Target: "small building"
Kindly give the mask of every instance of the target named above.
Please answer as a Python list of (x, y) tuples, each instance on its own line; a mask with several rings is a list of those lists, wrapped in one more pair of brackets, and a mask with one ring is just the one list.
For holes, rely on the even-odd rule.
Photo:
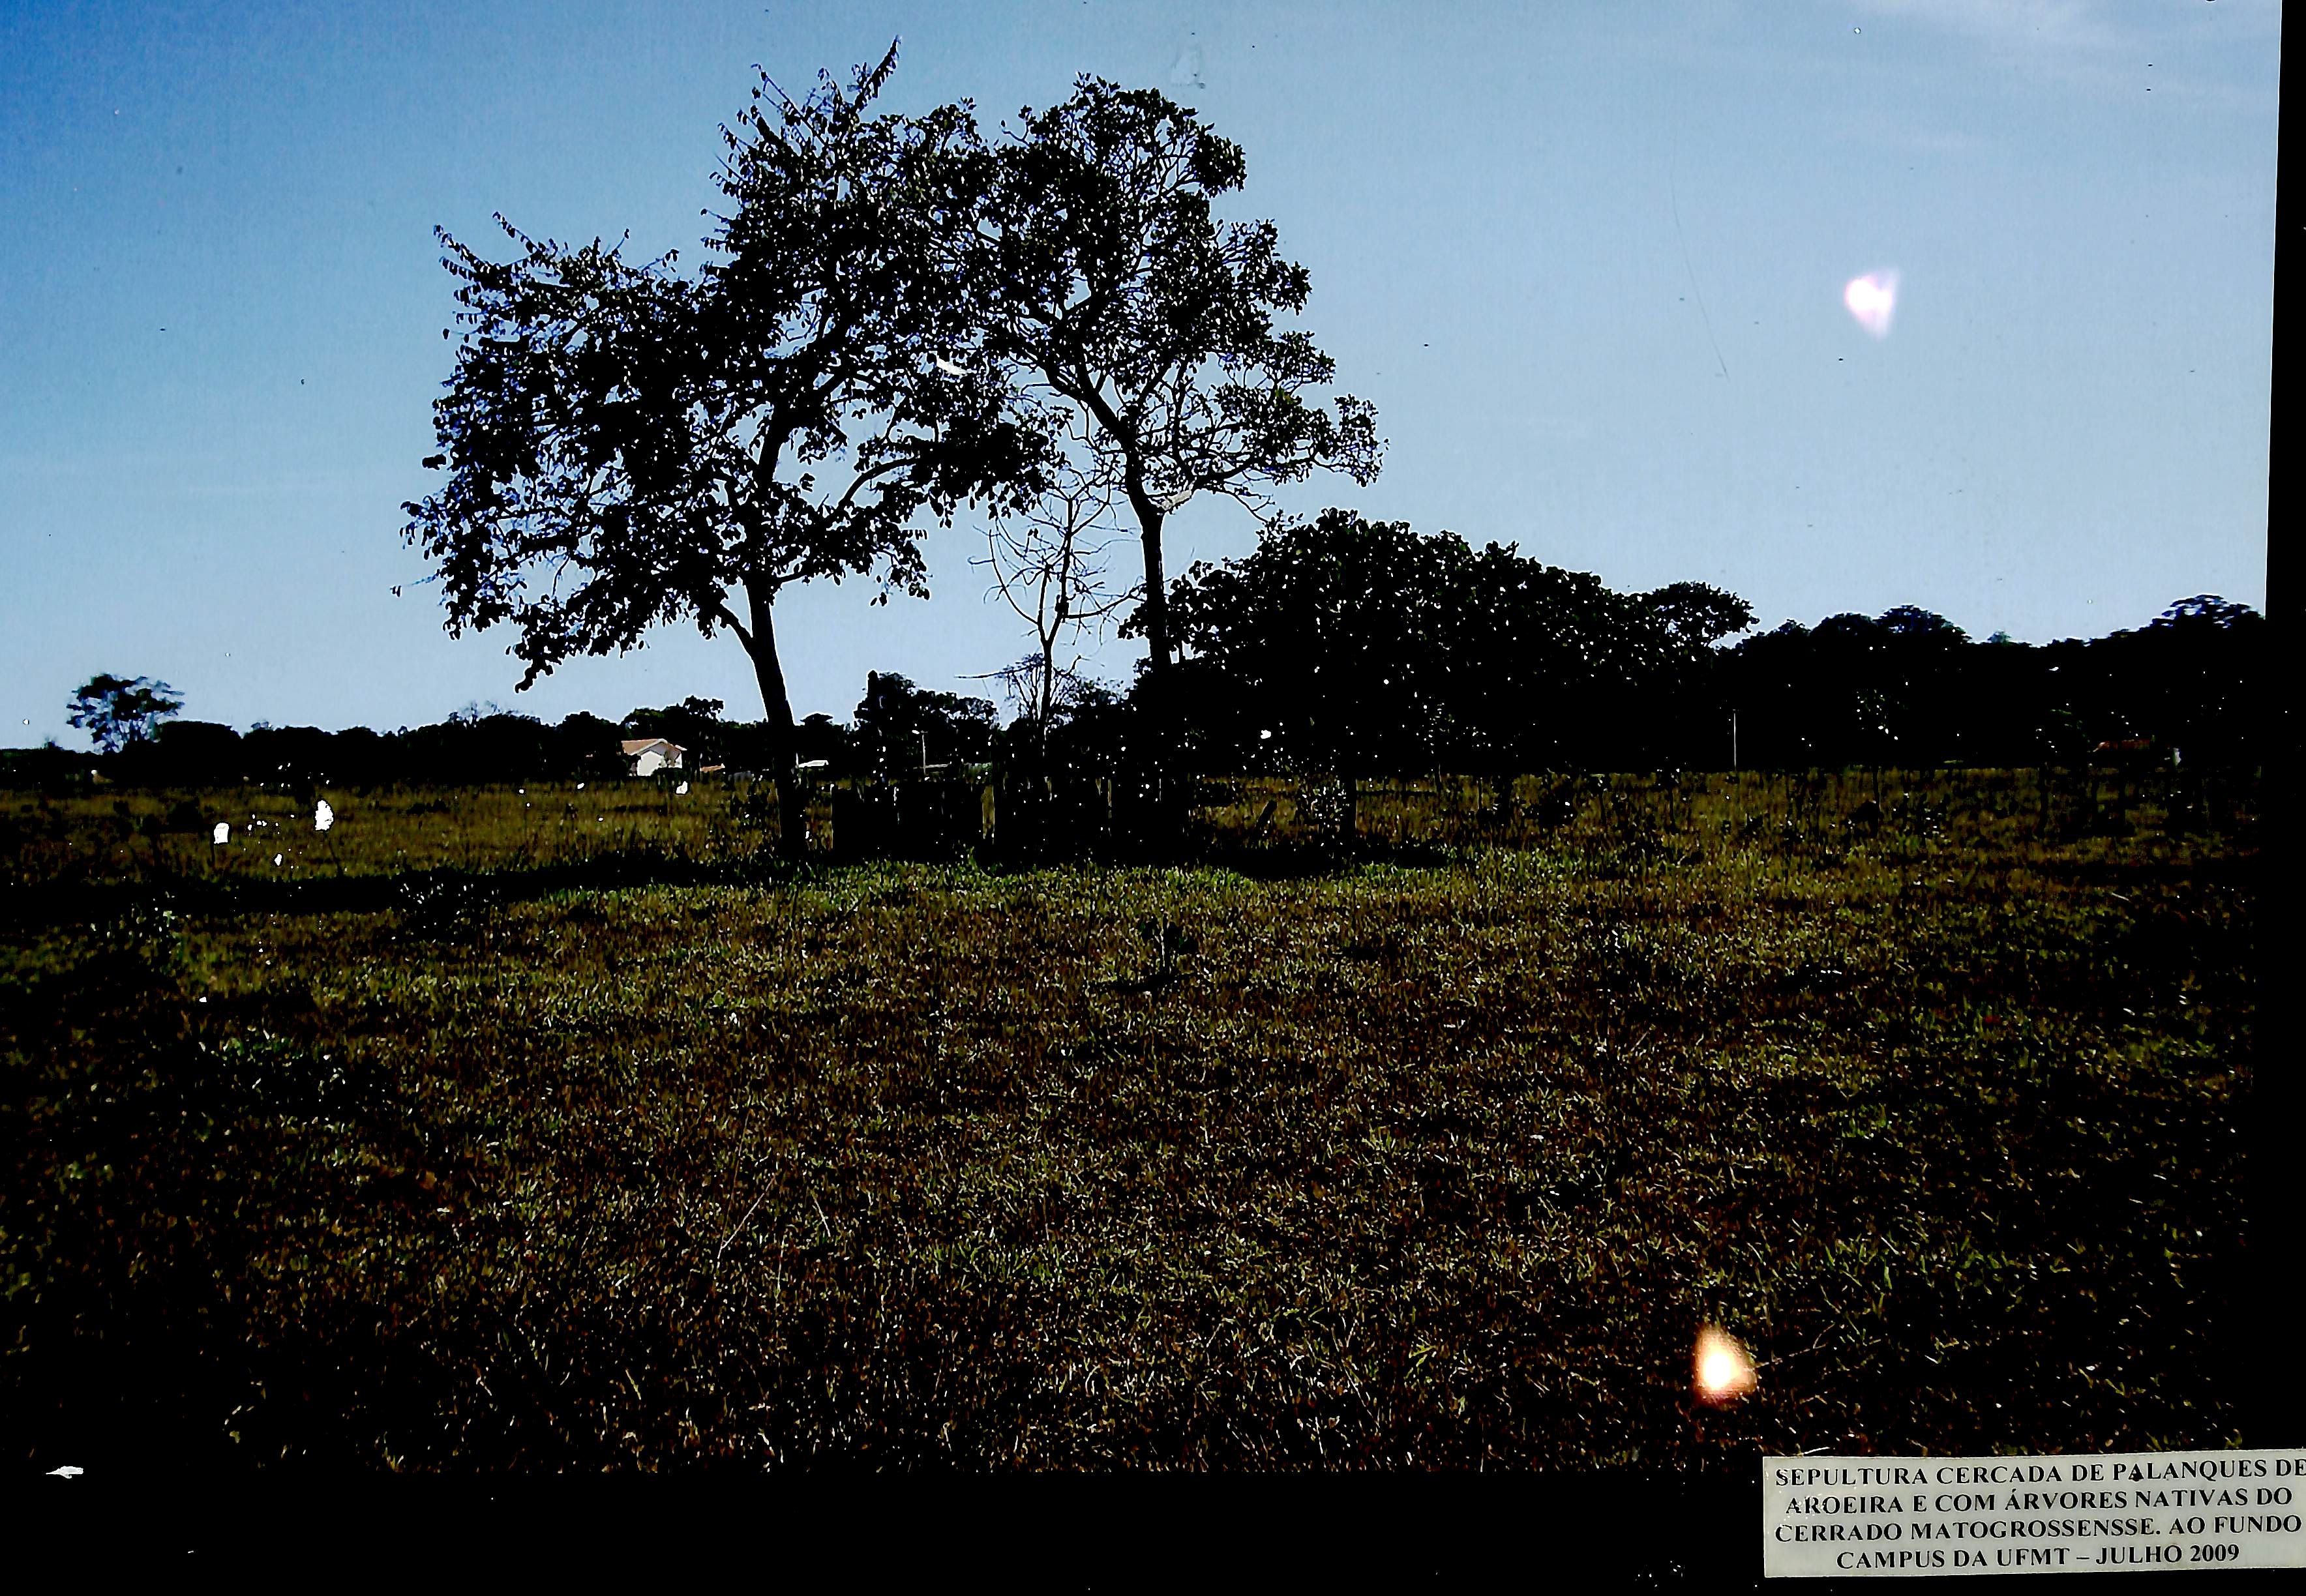
[(686, 749), (662, 738), (651, 738), (624, 739), (621, 743), (621, 751), (628, 761), (630, 774), (645, 778), (662, 769), (681, 769), (684, 764)]

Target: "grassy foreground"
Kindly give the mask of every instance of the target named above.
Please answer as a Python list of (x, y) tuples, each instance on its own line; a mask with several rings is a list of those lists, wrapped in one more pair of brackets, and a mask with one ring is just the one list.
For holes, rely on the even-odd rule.
[[(1423, 822), (1460, 843), (1419, 864), (1313, 865), (1284, 848), (1239, 855), (1240, 868), (985, 871), (971, 866), (856, 865), (781, 883), (763, 875), (757, 800), (718, 789), (340, 794), (327, 837), (286, 794), (0, 799), (13, 869), (0, 936), (2, 1436), (39, 1467), (164, 1457), (463, 1469), (849, 1462), (1031, 1466), (1695, 1465), (1733, 1452), (2226, 1445), (2236, 1437), (2243, 1230), (2236, 1114), (2251, 1011), (2252, 821), (2247, 793), (2189, 819), (2037, 791), (2029, 776), (1951, 774), (1873, 787), (1698, 781), (1546, 791), (1521, 849), (1477, 846), (1439, 822), (1497, 802), (1430, 803)], [(1709, 1319), (1754, 1349), (1760, 1389), (1731, 1411), (1692, 1406), (1689, 1350)], [(1364, 799), (1364, 833), (1414, 841), (1414, 803)], [(1290, 840), (1251, 791), (1211, 822)]]

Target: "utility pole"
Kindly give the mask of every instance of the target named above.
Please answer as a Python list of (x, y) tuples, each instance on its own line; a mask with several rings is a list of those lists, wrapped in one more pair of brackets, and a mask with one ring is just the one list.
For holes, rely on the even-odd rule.
[(1738, 755), (1738, 712), (1733, 706), (1732, 716), (1732, 767), (1734, 772), (1740, 768)]
[(922, 730), (919, 733), (921, 752), (920, 756), (920, 766), (922, 778), (926, 780), (928, 771), (926, 730)]

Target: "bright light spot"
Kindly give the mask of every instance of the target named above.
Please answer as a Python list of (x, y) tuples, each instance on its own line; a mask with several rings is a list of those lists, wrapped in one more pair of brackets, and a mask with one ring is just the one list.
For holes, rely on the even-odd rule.
[(941, 356), (936, 356), (934, 362), (938, 370), (947, 375), (959, 377), (971, 375), (969, 369)]
[(676, 795), (686, 795), (689, 789), (689, 784), (684, 781), (677, 785), (675, 789)]
[(1753, 1392), (1757, 1382), (1752, 1361), (1738, 1342), (1711, 1324), (1700, 1328), (1695, 1353), (1695, 1382), (1699, 1399), (1715, 1404), (1728, 1404)]
[(332, 807), (324, 798), (316, 803), (314, 824), (316, 832), (324, 832), (329, 829), (335, 818)]
[(1852, 279), (1845, 286), (1843, 301), (1855, 320), (1876, 338), (1885, 337), (1890, 331), (1900, 275), (1895, 269), (1883, 269)]
[(48, 1472), (49, 1476), (68, 1479), (79, 1477), (85, 1472), (79, 1465), (62, 1465)]
[(212, 841), (215, 845), (223, 845), (228, 843), (230, 835), (230, 826), (228, 823), (218, 822), (213, 830)]
[(276, 853), (273, 859), (273, 862), (276, 867), (282, 866), (285, 855)]

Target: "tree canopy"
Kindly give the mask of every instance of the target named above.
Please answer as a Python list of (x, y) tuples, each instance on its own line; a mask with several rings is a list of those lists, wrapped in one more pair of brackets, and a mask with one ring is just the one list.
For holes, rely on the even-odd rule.
[(88, 732), (99, 751), (109, 754), (149, 740), (161, 721), (180, 713), (184, 702), (169, 684), (141, 677), (129, 679), (100, 672), (76, 691), (68, 707), (67, 724)]
[(1021, 127), (1000, 149), (988, 218), (993, 348), (1044, 401), (1077, 413), (1089, 426), (1100, 470), (1138, 522), (1144, 559), (1145, 604), (1132, 626), (1148, 638), (1152, 670), (1165, 672), (1174, 654), (1161, 540), (1166, 516), (1196, 494), (1228, 495), (1270, 520), (1270, 488), (1332, 467), (1365, 484), (1376, 475), (1381, 454), (1372, 405), (1345, 395), (1329, 410), (1308, 397), (1331, 382), (1335, 363), (1303, 330), (1278, 329), (1276, 318), (1302, 312), (1311, 287), (1306, 269), (1282, 257), (1273, 224), (1218, 221), (1211, 202), (1244, 183), (1243, 152), (1164, 95), (1083, 75), (1072, 98), (1045, 112), (1021, 112)]
[(1459, 633), (1458, 606), (1470, 556), (1460, 540), (1416, 534), (1404, 523), (1372, 523), (1349, 511), (1331, 508), (1312, 523), (1285, 522), (1271, 530), (1250, 557), (1218, 567), (1199, 562), (1172, 588), (1171, 607), (1181, 644), (1194, 656), (1186, 672), (1198, 727), (1212, 743), (1341, 772), (1431, 768), (1450, 739), (1452, 655)]
[(866, 695), (855, 710), (856, 735), (850, 755), (864, 773), (892, 779), (919, 772), (924, 767), (986, 760), (994, 754), (1000, 729), (996, 707), (988, 700), (924, 689), (896, 673), (868, 673)]
[(1275, 757), (1345, 774), (1446, 768), (1496, 771), (1671, 762), (1687, 715), (1712, 693), (1718, 641), (1751, 623), (1750, 609), (1736, 596), (1692, 582), (1637, 594), (1614, 593), (1593, 576), (1555, 568), (1495, 542), (1476, 553), (1454, 533), (1428, 534), (1332, 508), (1311, 523), (1285, 522), (1269, 530), (1251, 556), (1218, 567), (1199, 563), (1171, 589), (1171, 609), (1190, 658), (1179, 672), (1201, 757), (1217, 764)]
[(982, 346), (975, 228), (995, 170), (965, 107), (949, 105), (918, 116), (868, 113), (896, 64), (894, 47), (878, 65), (793, 100), (764, 74), (748, 110), (724, 132), (723, 197), (702, 269), (684, 277), (672, 252), (640, 265), (599, 240), (576, 247), (530, 237), (500, 217), (514, 258), (497, 262), (441, 233), (465, 331), (434, 421), (448, 484), (407, 508), (406, 535), (436, 564), (452, 633), (511, 622), (525, 687), (570, 656), (631, 649), (654, 624), (682, 619), (736, 634), (750, 655), (778, 747), (772, 762), (790, 780), (793, 721), (771, 615), (777, 593), (793, 582), (877, 572), (884, 589), (925, 593), (918, 516), (949, 521), (961, 504), (1030, 492), (1042, 446)]

